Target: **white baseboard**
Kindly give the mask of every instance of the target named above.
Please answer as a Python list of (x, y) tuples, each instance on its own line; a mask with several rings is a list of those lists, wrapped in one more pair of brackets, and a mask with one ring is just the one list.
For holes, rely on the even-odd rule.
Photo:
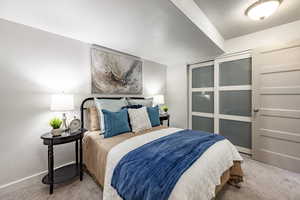
[[(9, 183), (2, 185), (0, 185), (0, 190), (12, 185), (16, 184), (29, 179), (39, 176), (43, 174), (49, 173), (48, 172), (48, 170), (44, 170), (44, 171), (34, 174), (30, 176), (25, 177), (15, 181), (13, 181)], [(74, 162), (76, 161), (71, 161), (73, 162), (66, 163), (62, 165), (58, 166), (53, 169), (55, 169), (66, 166), (72, 164), (76, 163)]]

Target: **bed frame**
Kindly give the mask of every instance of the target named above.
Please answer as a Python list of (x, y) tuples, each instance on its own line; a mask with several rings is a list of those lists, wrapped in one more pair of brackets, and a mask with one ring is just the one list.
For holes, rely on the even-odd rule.
[(85, 126), (84, 125), (85, 121), (84, 120), (84, 115), (85, 117), (84, 113), (87, 109), (88, 107), (85, 106), (87, 102), (92, 101), (94, 101), (95, 98), (100, 99), (110, 99), (115, 100), (124, 98), (129, 99), (146, 99), (143, 97), (90, 97), (85, 99), (84, 99), (81, 104), (80, 110), (81, 126), (82, 130)]

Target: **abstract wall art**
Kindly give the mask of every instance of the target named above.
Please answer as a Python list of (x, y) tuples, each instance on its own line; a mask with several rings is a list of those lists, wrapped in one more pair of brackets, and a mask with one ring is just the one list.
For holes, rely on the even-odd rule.
[(143, 92), (143, 82), (142, 67), (143, 63), (142, 60), (136, 57), (106, 49), (92, 46), (91, 51), (91, 89), (93, 94), (130, 94), (141, 95)]

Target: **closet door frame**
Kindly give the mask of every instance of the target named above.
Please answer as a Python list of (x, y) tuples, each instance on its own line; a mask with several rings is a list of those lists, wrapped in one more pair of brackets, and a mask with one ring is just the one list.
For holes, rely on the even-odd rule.
[[(208, 61), (199, 64), (191, 65), (189, 68), (189, 128), (192, 129), (192, 117), (193, 115), (196, 116), (210, 118), (214, 119), (214, 113), (195, 112), (192, 111), (192, 93), (195, 92), (214, 92), (214, 87), (192, 88), (192, 70), (196, 68), (212, 66), (214, 67), (214, 61)], [(214, 126), (215, 128), (215, 125)]]

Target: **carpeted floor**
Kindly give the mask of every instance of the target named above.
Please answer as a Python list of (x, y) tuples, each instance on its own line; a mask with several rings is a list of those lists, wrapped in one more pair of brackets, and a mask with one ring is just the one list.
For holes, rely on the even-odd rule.
[(243, 186), (239, 189), (227, 185), (218, 195), (217, 200), (300, 200), (300, 174), (295, 173), (272, 166), (258, 162), (243, 156), (245, 161), (242, 165), (245, 177), (244, 178), (244, 182), (240, 185)]
[[(300, 174), (297, 174), (258, 162), (252, 160), (244, 156), (245, 160), (243, 167), (245, 175), (245, 180), (241, 185), (241, 190), (228, 185), (221, 192), (216, 199), (219, 200), (294, 200), (300, 200)], [(55, 186), (54, 194), (50, 195), (48, 193), (48, 187), (41, 183), (41, 177), (37, 177), (14, 185), (1, 190), (0, 191), (0, 200), (38, 200), (42, 199), (61, 200), (75, 200), (79, 199), (86, 200), (102, 200), (102, 192), (99, 186), (95, 184), (91, 177), (85, 174), (83, 182), (77, 180), (61, 185)]]

